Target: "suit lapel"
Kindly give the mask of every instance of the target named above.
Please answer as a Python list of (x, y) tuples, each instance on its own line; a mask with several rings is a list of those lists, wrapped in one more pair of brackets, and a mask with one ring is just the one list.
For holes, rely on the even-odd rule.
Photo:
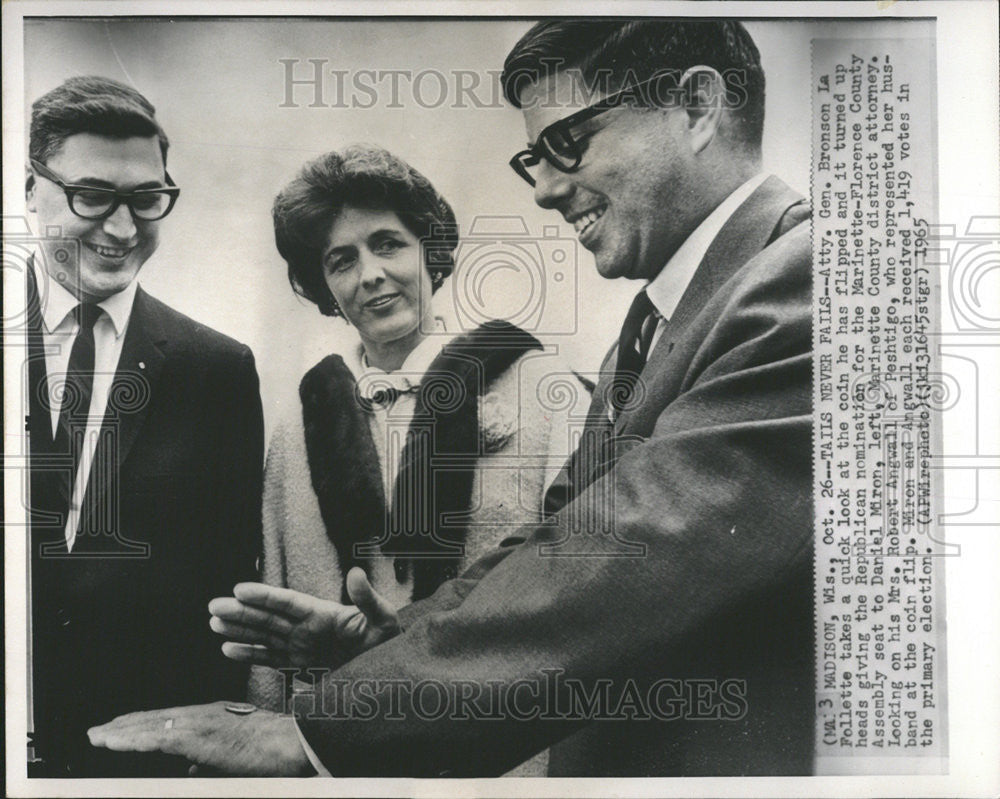
[(29, 519), (32, 558), (41, 552), (66, 552), (64, 532), (68, 502), (65, 489), (68, 481), (63, 480), (59, 470), (68, 468), (69, 456), (56, 450), (52, 434), (43, 322), (39, 297), (39, 289), (32, 266), (29, 262), (27, 273), (27, 292), (26, 319), (28, 354), (28, 410), (27, 427), (29, 435), (30, 487)]
[[(782, 219), (790, 207), (802, 201), (802, 197), (775, 176), (770, 176), (741, 204), (727, 221), (710, 245), (643, 369), (642, 377), (648, 386), (662, 367), (677, 342), (690, 324), (712, 297), (734, 274), (768, 245), (779, 231)], [(617, 416), (614, 424), (615, 434), (623, 432), (631, 415), (629, 411)]]
[(801, 197), (776, 177), (771, 176), (740, 205), (713, 240), (671, 318), (661, 342), (674, 343), (709, 300), (738, 270), (765, 248), (772, 238), (789, 207), (801, 201)]
[(28, 426), (31, 451), (38, 453), (51, 451), (53, 446), (51, 418), (47, 402), (42, 402), (42, 397), (48, 397), (47, 373), (44, 346), (43, 324), (39, 298), (39, 293), (32, 262), (29, 262), (27, 273), (27, 288), (26, 321), (28, 352)]
[(121, 355), (109, 395), (107, 409), (104, 420), (104, 426), (118, 424), (118, 469), (124, 464), (137, 435), (145, 420), (157, 386), (165, 357), (162, 347), (166, 344), (166, 336), (155, 312), (148, 300), (148, 296), (140, 287), (137, 292)]

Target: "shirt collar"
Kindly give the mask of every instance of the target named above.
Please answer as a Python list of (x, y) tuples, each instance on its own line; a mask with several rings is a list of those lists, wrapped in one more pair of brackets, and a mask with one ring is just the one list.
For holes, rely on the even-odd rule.
[(98, 303), (110, 318), (115, 329), (115, 338), (120, 338), (124, 333), (128, 325), (138, 287), (138, 282), (133, 279), (125, 289), (112, 295)]
[(735, 211), (767, 178), (767, 173), (758, 173), (739, 187), (717, 206), (687, 238), (656, 277), (646, 287), (646, 291), (658, 314), (667, 320), (672, 315), (712, 242)]
[[(40, 288), (39, 292), (40, 302), (45, 303), (41, 310), (46, 332), (51, 333), (61, 326), (79, 302), (77, 298), (56, 280), (51, 280), (41, 267), (39, 256), (33, 259), (36, 283)], [(131, 314), (138, 285), (134, 279), (126, 288), (97, 303), (103, 309), (113, 325), (116, 339), (124, 334)], [(41, 287), (45, 287), (46, 291), (42, 292)]]
[(446, 334), (443, 320), (435, 316), (435, 331), (423, 339), (409, 354), (400, 368), (389, 373), (367, 363), (363, 347), (360, 343), (345, 361), (361, 389), (368, 386), (384, 388), (389, 385), (404, 391), (418, 385), (435, 359), (446, 345), (455, 338), (455, 334)]

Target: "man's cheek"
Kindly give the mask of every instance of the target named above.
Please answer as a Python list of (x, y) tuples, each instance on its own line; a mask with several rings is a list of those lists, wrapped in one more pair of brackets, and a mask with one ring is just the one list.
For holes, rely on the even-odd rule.
[(157, 233), (151, 233), (144, 236), (136, 250), (136, 254), (139, 266), (154, 253), (158, 246), (159, 240)]

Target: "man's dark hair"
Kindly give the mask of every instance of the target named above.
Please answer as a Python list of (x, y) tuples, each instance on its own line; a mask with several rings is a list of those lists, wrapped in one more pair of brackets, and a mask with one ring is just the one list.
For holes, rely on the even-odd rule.
[(410, 165), (383, 149), (367, 145), (353, 145), (340, 152), (330, 152), (306, 164), (298, 176), (281, 191), (275, 199), (272, 211), (277, 249), (287, 263), (289, 280), (295, 293), (316, 304), (323, 314), (333, 316), (343, 315), (326, 283), (322, 265), (322, 253), (327, 243), (331, 227), (345, 206), (395, 212), (405, 227), (423, 244), (426, 267), (431, 276), (434, 291), (453, 268), (453, 252), (458, 243), (456, 218), (450, 206), (427, 179)]
[(728, 20), (550, 20), (537, 23), (514, 45), (505, 62), (501, 82), (506, 99), (517, 108), (521, 107), (520, 95), (526, 86), (564, 70), (578, 70), (588, 86), (604, 85), (607, 80), (609, 93), (664, 74), (680, 75), (690, 67), (705, 65), (717, 70), (725, 81), (727, 102), (738, 122), (736, 135), (744, 145), (759, 150), (763, 129), (765, 80), (757, 47), (741, 23)]
[(83, 76), (69, 79), (34, 102), (32, 109), (29, 144), (29, 158), (45, 164), (60, 151), (66, 139), (76, 134), (87, 133), (115, 138), (144, 137), (157, 136), (165, 167), (169, 143), (166, 135), (155, 118), (155, 108), (147, 99), (133, 88), (114, 80), (98, 76)]

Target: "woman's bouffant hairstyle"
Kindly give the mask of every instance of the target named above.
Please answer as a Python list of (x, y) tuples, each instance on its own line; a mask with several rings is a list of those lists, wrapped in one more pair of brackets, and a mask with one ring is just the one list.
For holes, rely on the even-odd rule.
[(454, 269), (453, 254), (458, 242), (456, 219), (450, 205), (418, 171), (384, 149), (368, 145), (353, 145), (339, 152), (330, 152), (306, 164), (298, 176), (279, 193), (275, 200), (272, 211), (277, 249), (287, 264), (289, 280), (295, 293), (316, 304), (323, 315), (343, 316), (326, 282), (321, 261), (331, 227), (345, 206), (395, 212), (403, 224), (421, 243), (434, 292)]

